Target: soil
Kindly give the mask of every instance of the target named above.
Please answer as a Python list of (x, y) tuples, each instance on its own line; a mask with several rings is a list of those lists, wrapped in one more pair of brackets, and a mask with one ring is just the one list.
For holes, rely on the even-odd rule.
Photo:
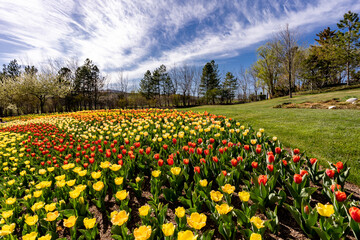
[(343, 102), (336, 98), (330, 100), (318, 102), (313, 102), (293, 103), (289, 102), (274, 106), (274, 108), (294, 108), (313, 109), (327, 109), (331, 106), (335, 106), (336, 108), (334, 109), (349, 109), (360, 110), (360, 103), (359, 101), (355, 104)]

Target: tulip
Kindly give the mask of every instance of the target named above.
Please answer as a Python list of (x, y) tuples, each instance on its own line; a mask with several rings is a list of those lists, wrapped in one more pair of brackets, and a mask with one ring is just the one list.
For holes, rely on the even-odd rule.
[(318, 213), (322, 216), (329, 217), (333, 214), (334, 214), (334, 209), (333, 205), (329, 204), (324, 205), (320, 203), (318, 203), (316, 207)]
[(258, 167), (258, 162), (254, 162), (256, 161), (252, 162), (251, 166), (255, 169)]
[(113, 225), (121, 226), (122, 225), (128, 220), (129, 214), (125, 212), (127, 211), (122, 210), (122, 211), (117, 212), (117, 211), (112, 212), (111, 215), (111, 221)]
[(60, 215), (58, 211), (54, 211), (56, 212), (51, 212), (47, 213), (47, 217), (44, 219), (47, 221), (55, 221), (59, 216)]
[(99, 181), (94, 184), (93, 185), (94, 190), (99, 191), (101, 191), (104, 187), (104, 183), (101, 181)]
[(260, 217), (253, 216), (250, 220), (250, 222), (254, 224), (257, 228), (258, 229), (263, 228), (264, 226), (264, 221), (259, 218)]
[(216, 209), (219, 214), (224, 215), (230, 212), (233, 208), (234, 207), (231, 207), (227, 204), (223, 203), (225, 204), (217, 205), (215, 207)]
[(201, 180), (199, 182), (202, 187), (206, 187), (208, 185), (208, 181), (205, 179)]
[(235, 167), (237, 166), (238, 162), (236, 159), (232, 159), (231, 162), (232, 166)]
[(161, 172), (160, 170), (155, 170), (153, 171), (152, 172), (152, 176), (156, 178), (160, 176)]
[(333, 178), (335, 174), (335, 171), (330, 169), (326, 169), (326, 174), (329, 178)]
[(316, 158), (311, 158), (310, 161), (311, 165), (315, 164), (317, 160)]
[(180, 174), (181, 170), (181, 168), (179, 167), (174, 167), (172, 168), (171, 169), (171, 173), (175, 175), (176, 176)]
[(262, 238), (261, 234), (256, 233), (252, 233), (250, 236), (250, 240), (262, 240)]
[(349, 210), (350, 215), (352, 219), (358, 223), (360, 223), (360, 209), (356, 207), (351, 207)]
[(305, 170), (301, 170), (300, 173), (300, 174), (302, 177), (307, 174), (309, 173)]
[(295, 148), (293, 152), (295, 153), (293, 154), (299, 154), (300, 152), (300, 150), (296, 148), (296, 150)]
[(145, 240), (150, 238), (151, 236), (152, 231), (151, 226), (140, 226), (140, 227), (135, 229), (134, 232), (134, 234), (135, 240)]
[(296, 184), (300, 184), (302, 181), (302, 176), (299, 174), (295, 174), (294, 177), (294, 181)]
[(331, 189), (333, 193), (335, 189), (336, 187), (338, 191), (339, 190), (341, 189), (341, 186), (337, 184), (333, 184), (332, 186), (331, 184)]
[(165, 223), (167, 224), (163, 224), (162, 227), (162, 232), (163, 232), (165, 236), (172, 236), (174, 233), (175, 227), (173, 223)]
[(86, 229), (91, 229), (95, 226), (96, 220), (96, 218), (88, 219), (90, 218), (84, 218), (83, 222)]
[(187, 230), (185, 231), (180, 231), (178, 234), (178, 238), (176, 239), (181, 240), (196, 240), (197, 238), (197, 236), (194, 236), (193, 232), (189, 231), (191, 230)]
[(248, 202), (250, 197), (250, 193), (245, 191), (241, 191), (243, 192), (239, 192), (238, 195), (241, 201), (246, 202)]
[(185, 216), (185, 209), (182, 207), (177, 207), (175, 210), (175, 215), (179, 218), (181, 218)]
[(347, 197), (345, 192), (337, 191), (335, 193), (336, 200), (339, 202), (342, 202), (346, 200)]
[(145, 205), (139, 208), (139, 212), (140, 216), (147, 216), (149, 212), (150, 208), (150, 207), (149, 205)]
[(115, 197), (121, 201), (125, 199), (128, 195), (128, 192), (125, 190), (120, 190), (122, 191), (118, 191), (115, 196), (117, 196)]
[(296, 155), (294, 155), (293, 158), (294, 163), (296, 163), (300, 161), (300, 156)]
[(218, 202), (222, 200), (223, 196), (223, 194), (221, 192), (212, 190), (210, 193), (210, 196), (213, 201)]
[(232, 194), (235, 190), (235, 186), (229, 185), (231, 184), (227, 184), (221, 187), (222, 191), (228, 194)]
[(197, 166), (195, 167), (194, 168), (194, 172), (199, 174), (200, 172), (200, 168), (201, 167)]
[(271, 164), (269, 165), (267, 165), (268, 170), (271, 172), (273, 172), (274, 168), (275, 167)]
[(280, 147), (276, 147), (275, 149), (275, 153), (278, 154), (280, 154), (282, 151)]
[(199, 230), (205, 226), (207, 218), (205, 214), (200, 214), (196, 212), (195, 212), (191, 214), (190, 217), (187, 218), (187, 222), (189, 226), (197, 230)]
[(37, 232), (32, 232), (30, 233), (22, 236), (22, 239), (24, 240), (35, 240), (38, 234)]
[(258, 184), (261, 185), (261, 184), (266, 185), (267, 181), (267, 175), (260, 175), (258, 178)]
[(38, 221), (38, 217), (37, 215), (31, 216), (26, 215), (25, 218), (25, 223), (30, 226), (35, 225)]

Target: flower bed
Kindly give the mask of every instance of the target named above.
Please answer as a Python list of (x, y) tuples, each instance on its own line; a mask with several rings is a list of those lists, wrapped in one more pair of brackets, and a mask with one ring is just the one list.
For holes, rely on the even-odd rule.
[[(263, 129), (255, 130), (237, 121), (220, 116), (172, 110), (146, 109), (142, 110), (83, 111), (75, 113), (28, 118), (24, 121), (17, 120), (0, 125), (1, 205), (0, 235), (10, 239), (55, 239), (59, 238), (86, 239), (192, 239), (212, 239), (216, 237), (224, 239), (261, 239), (270, 234), (276, 235), (280, 229), (278, 210), (285, 209), (291, 214), (308, 238), (341, 239), (352, 234), (356, 237), (360, 236), (360, 211), (343, 190), (350, 170), (345, 163), (330, 164), (330, 169), (320, 170), (316, 159), (307, 157), (297, 149), (286, 151), (277, 138), (267, 136)], [(314, 200), (312, 196), (317, 190), (321, 190), (325, 201), (321, 202)]]

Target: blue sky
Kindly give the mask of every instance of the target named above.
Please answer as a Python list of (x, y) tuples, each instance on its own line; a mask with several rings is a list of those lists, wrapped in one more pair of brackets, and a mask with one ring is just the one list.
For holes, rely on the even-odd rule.
[(241, 66), (246, 67), (256, 61), (256, 48), (271, 38), (288, 22), (290, 27), (298, 32), (299, 42), (305, 45), (314, 43), (315, 34), (328, 26), (335, 27), (337, 23), (348, 10), (360, 12), (360, 0), (320, 0), (316, 1), (288, 0), (269, 1), (261, 0), (188, 0), (167, 1), (161, 0), (83, 0), (79, 1), (61, 0), (0, 0), (0, 64), (6, 64), (15, 57), (21, 64), (44, 65), (50, 59), (66, 62), (70, 59), (77, 59), (80, 65), (88, 57), (108, 76), (110, 81), (115, 81), (118, 72), (122, 70), (135, 85), (147, 69), (153, 70), (162, 64), (169, 66), (185, 63), (201, 66), (213, 58), (218, 64), (221, 72), (231, 71), (236, 73)]

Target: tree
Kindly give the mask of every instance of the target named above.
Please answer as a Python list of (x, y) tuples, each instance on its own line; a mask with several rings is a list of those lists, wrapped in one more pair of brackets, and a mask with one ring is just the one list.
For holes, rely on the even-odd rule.
[(152, 76), (152, 72), (151, 74), (150, 70), (147, 70), (140, 82), (140, 87), (139, 91), (144, 98), (145, 96), (146, 100), (148, 100), (152, 99), (154, 95), (152, 84), (153, 83)]
[(227, 103), (232, 103), (232, 101), (235, 97), (235, 93), (237, 88), (238, 88), (238, 80), (231, 72), (227, 72), (223, 83), (222, 86), (222, 97), (226, 102)]
[(355, 68), (357, 68), (359, 64), (359, 52), (358, 48), (360, 45), (360, 36), (359, 32), (360, 26), (359, 18), (358, 14), (350, 11), (344, 15), (344, 17), (337, 25), (340, 30), (338, 33), (339, 39), (343, 44), (343, 48), (346, 54), (345, 57), (346, 70), (347, 80), (347, 85), (351, 84), (350, 83), (350, 76), (351, 72), (355, 72)]
[(215, 104), (215, 100), (217, 95), (218, 95), (218, 88), (220, 84), (220, 79), (218, 69), (218, 65), (216, 65), (214, 59), (210, 62), (206, 63), (202, 71), (201, 82), (199, 87), (199, 91), (201, 95), (205, 96), (206, 102), (207, 104), (210, 99), (212, 102), (212, 104)]
[(21, 72), (21, 66), (18, 64), (16, 59), (15, 59), (11, 61), (10, 62), (8, 65), (3, 64), (3, 75), (4, 77), (8, 77), (12, 79), (14, 79), (19, 76), (20, 76)]
[(285, 71), (287, 75), (289, 91), (289, 97), (292, 98), (292, 87), (293, 89), (292, 83), (294, 76), (294, 66), (295, 58), (299, 48), (297, 42), (296, 36), (294, 32), (289, 29), (289, 24), (286, 24), (284, 30), (280, 31), (277, 37), (278, 39), (278, 43), (280, 44), (275, 45), (277, 54), (278, 54), (278, 58), (283, 62)]
[(255, 65), (254, 64), (250, 66), (249, 70), (250, 78), (250, 82), (252, 85), (255, 95), (255, 99), (257, 100), (258, 91), (260, 87), (260, 85), (257, 75), (255, 67)]
[(258, 58), (253, 67), (254, 70), (258, 79), (265, 83), (261, 85), (267, 85), (267, 90), (271, 98), (273, 98), (275, 94), (275, 87), (277, 83), (280, 73), (280, 69), (281, 65), (277, 53), (276, 48), (281, 48), (281, 46), (276, 46), (280, 43), (274, 41), (268, 42), (264, 45), (259, 47), (257, 50), (257, 58)]

